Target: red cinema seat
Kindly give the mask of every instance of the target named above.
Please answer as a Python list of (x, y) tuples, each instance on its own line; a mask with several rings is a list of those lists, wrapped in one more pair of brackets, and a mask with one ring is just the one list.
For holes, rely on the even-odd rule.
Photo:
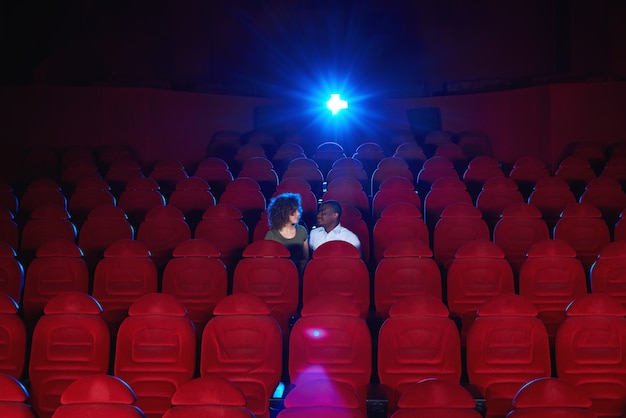
[(64, 209), (67, 209), (67, 200), (60, 187), (55, 181), (48, 178), (40, 178), (29, 182), (26, 190), (19, 200), (19, 210), (17, 214), (18, 218), (23, 221), (29, 219), (33, 211), (41, 206), (52, 205), (59, 206)]
[(376, 266), (374, 281), (374, 302), (377, 315), (383, 318), (387, 318), (390, 308), (399, 300), (406, 297), (427, 294), (442, 300), (442, 285), (440, 269), (432, 258), (432, 252), (426, 243), (409, 241), (396, 241), (385, 251), (383, 259)]
[(234, 176), (238, 177), (242, 169), (244, 163), (249, 159), (257, 157), (267, 158), (268, 157), (265, 152), (265, 150), (260, 144), (252, 143), (248, 142), (241, 145), (237, 150), (233, 158), (229, 163), (230, 168)]
[(219, 199), (229, 183), (233, 181), (234, 177), (228, 166), (227, 162), (220, 158), (210, 157), (201, 161), (194, 172), (194, 177), (199, 177), (206, 181), (211, 186), (211, 191), (217, 201)]
[(376, 264), (382, 260), (385, 251), (395, 240), (404, 241), (410, 240), (422, 242), (427, 245), (430, 245), (429, 233), (426, 225), (422, 219), (422, 215), (418, 208), (409, 203), (403, 202), (393, 203), (381, 213), (381, 217), (375, 223), (372, 234), (373, 242), (373, 257)]
[(94, 208), (104, 205), (116, 205), (116, 200), (112, 193), (109, 185), (103, 180), (99, 178), (86, 178), (78, 183), (74, 191), (69, 198), (68, 210), (71, 215), (73, 220), (80, 229), (90, 213)]
[(456, 252), (460, 246), (469, 241), (479, 239), (490, 240), (490, 234), (488, 225), (484, 220), (482, 214), (479, 209), (468, 203), (464, 202), (450, 203), (441, 213), (440, 218), (435, 225), (433, 239), (433, 250), (435, 261), (446, 270), (454, 258)]
[(457, 177), (443, 177), (434, 181), (429, 192), (425, 196), (423, 204), (424, 217), (424, 221), (428, 227), (431, 234), (443, 211), (449, 204), (459, 202), (473, 204), (471, 196), (467, 190), (465, 184)]
[(289, 343), (289, 374), (291, 382), (297, 386), (313, 380), (327, 380), (338, 381), (350, 384), (357, 394), (362, 411), (365, 411), (367, 386), (370, 382), (372, 367), (372, 340), (367, 324), (360, 314), (358, 306), (342, 295), (323, 295), (304, 305), (300, 317), (293, 326)]
[(459, 174), (454, 167), (454, 165), (448, 158), (441, 156), (432, 156), (423, 162), (422, 167), (418, 173), (416, 181), (417, 183), (417, 189), (420, 196), (425, 197), (431, 189), (432, 184), (437, 180), (443, 177), (459, 178)]
[(191, 238), (191, 230), (185, 219), (183, 214), (177, 207), (170, 205), (152, 207), (146, 215), (144, 220), (139, 226), (136, 239), (145, 244), (151, 253), (151, 257), (157, 268), (164, 267), (171, 258), (173, 250), (178, 244)]
[(78, 418), (93, 417), (140, 418), (145, 418), (143, 412), (135, 405), (136, 397), (134, 393), (127, 383), (117, 377), (105, 374), (95, 374), (82, 377), (70, 384), (61, 395), (61, 404), (54, 413), (53, 418)]
[(398, 144), (393, 155), (395, 157), (400, 157), (406, 161), (413, 175), (413, 180), (417, 181), (417, 176), (427, 158), (421, 146), (414, 140), (409, 140), (409, 141)]
[(387, 396), (389, 413), (394, 412), (401, 394), (411, 385), (427, 378), (438, 378), (459, 384), (461, 376), (461, 345), (458, 329), (453, 320), (449, 318), (449, 311), (442, 301), (430, 295), (423, 294), (406, 297), (396, 302), (389, 311), (389, 315), (380, 328), (378, 339), (378, 374)]
[(591, 406), (591, 401), (585, 391), (562, 379), (551, 377), (541, 377), (533, 380), (524, 385), (517, 393), (513, 399), (513, 410), (507, 416), (507, 418), (531, 418), (539, 416), (549, 418), (563, 418), (567, 417), (576, 418), (594, 418), (597, 416), (587, 409)]
[(626, 306), (626, 241), (616, 241), (606, 245), (599, 254), (597, 259), (592, 266), (590, 270), (590, 284), (592, 293), (604, 293), (613, 297)]
[(551, 376), (551, 363), (548, 336), (543, 323), (538, 319), (535, 307), (522, 296), (511, 293), (497, 296), (482, 304), (477, 310), (477, 316), (467, 335), (467, 370), (470, 383), (476, 386), (486, 398), (486, 417), (504, 417), (512, 408), (512, 400), (522, 386), (535, 378)]
[(29, 374), (31, 385), (31, 402), (39, 418), (50, 418), (61, 403), (61, 395), (70, 384), (81, 377), (96, 374), (106, 374), (109, 368), (109, 359), (111, 348), (110, 333), (106, 323), (100, 316), (101, 308), (98, 302), (89, 295), (79, 292), (65, 292), (51, 299), (44, 309), (44, 314), (37, 323), (33, 332), (29, 366)]
[(474, 321), (477, 308), (485, 302), (495, 296), (504, 293), (514, 293), (514, 279), (512, 269), (504, 257), (502, 249), (488, 240), (475, 240), (466, 242), (457, 251), (447, 273), (447, 303), (452, 315), (460, 318), (462, 337), (466, 336)]
[[(106, 158), (103, 160), (101, 155), (100, 162), (108, 167), (105, 172), (104, 179), (110, 186), (114, 196), (119, 197), (126, 187), (128, 183), (136, 179), (145, 177), (139, 164), (129, 155), (119, 155), (110, 160)], [(122, 152), (129, 152), (128, 149)]]
[(485, 181), (483, 188), (476, 199), (476, 206), (481, 212), (491, 231), (492, 231), (499, 219), (503, 211), (512, 204), (517, 203), (524, 203), (524, 199), (515, 182), (509, 178), (503, 177), (495, 177)]
[(344, 148), (339, 144), (335, 142), (329, 141), (321, 143), (317, 146), (313, 155), (312, 154), (312, 158), (317, 164), (322, 173), (325, 175), (329, 172), (332, 167), (332, 164), (337, 160), (346, 156), (344, 152)]
[(235, 384), (247, 397), (247, 406), (257, 418), (269, 417), (269, 401), (280, 379), (282, 371), (282, 337), (279, 325), (270, 314), (269, 307), (258, 297), (243, 292), (225, 297), (216, 307), (213, 318), (206, 325), (202, 337), (200, 367), (200, 376), (218, 375)]
[(478, 418), (483, 416), (476, 408), (476, 402), (468, 390), (459, 384), (447, 380), (435, 378), (428, 378), (413, 384), (406, 389), (402, 394), (398, 402), (398, 410), (390, 416), (393, 418)]
[(407, 202), (412, 204), (421, 211), (421, 199), (414, 187), (413, 181), (405, 178), (396, 176), (387, 178), (380, 183), (378, 191), (373, 196), (372, 202), (373, 220), (375, 221), (379, 219), (384, 209), (394, 203), (403, 202)]
[(7, 374), (0, 374), (0, 416), (12, 418), (35, 418), (35, 415), (29, 403), (29, 393), (25, 386), (16, 378)]
[(52, 205), (47, 205), (36, 208), (31, 215), (31, 219), (27, 221), (22, 232), (20, 247), (20, 256), (25, 259), (29, 259), (34, 256), (37, 249), (46, 242), (53, 239), (65, 239), (72, 242), (76, 242), (77, 234), (77, 230), (75, 226), (69, 219), (69, 215), (66, 210), (60, 206)]
[[(362, 163), (363, 167), (367, 174), (368, 179), (372, 178), (373, 173), (376, 169), (380, 161), (386, 158), (384, 150), (382, 146), (375, 142), (370, 141), (359, 144), (352, 157), (358, 160)], [(368, 192), (369, 194), (369, 187)]]
[(565, 208), (561, 214), (561, 218), (557, 223), (554, 229), (554, 238), (565, 240), (576, 250), (577, 256), (581, 261), (587, 272), (588, 271), (602, 249), (606, 245), (610, 242), (610, 233), (608, 227), (602, 218), (600, 210), (590, 204), (580, 203), (573, 203)]
[(0, 242), (0, 292), (6, 294), (16, 301), (21, 301), (24, 284), (24, 270), (22, 265), (19, 260), (16, 259), (17, 254), (11, 246), (1, 241)]
[(78, 184), (87, 179), (102, 180), (102, 177), (99, 172), (95, 159), (91, 158), (92, 159), (77, 159), (73, 161), (64, 162), (60, 168), (59, 183), (64, 192), (69, 196), (72, 196), (76, 190)]
[(175, 188), (171, 193), (167, 204), (177, 208), (183, 213), (191, 229), (194, 230), (197, 224), (201, 219), (202, 215), (206, 209), (216, 204), (215, 196), (211, 192), (212, 188), (207, 181), (197, 176), (194, 176), (180, 180), (176, 183)]
[(99, 260), (103, 257), (105, 249), (114, 242), (123, 239), (128, 239), (132, 240), (134, 237), (134, 229), (128, 221), (127, 217), (123, 210), (113, 205), (102, 205), (92, 210), (89, 214), (87, 219), (80, 229), (78, 237), (78, 244), (84, 254), (84, 258), (90, 270), (93, 271)]
[(360, 210), (353, 206), (345, 203), (341, 205), (342, 210), (341, 221), (341, 225), (353, 232), (358, 237), (360, 245), (361, 257), (367, 264), (371, 257), (371, 248), (370, 229)]
[(526, 255), (529, 248), (536, 243), (550, 238), (550, 232), (545, 222), (542, 218), (541, 212), (535, 207), (526, 203), (521, 202), (511, 204), (502, 212), (500, 220), (496, 223), (493, 233), (493, 242), (502, 248), (508, 261), (517, 277), (522, 266), (526, 259)]
[(618, 180), (610, 177), (597, 177), (588, 182), (584, 191), (580, 198), (580, 202), (590, 204), (599, 209), (611, 233), (612, 233), (616, 223), (619, 222), (620, 214), (626, 207), (626, 194)]
[(358, 397), (352, 386), (346, 383), (329, 379), (320, 379), (302, 383), (292, 388), (287, 394), (284, 400), (284, 404), (285, 408), (278, 413), (277, 418), (314, 418), (322, 416), (329, 418), (366, 418), (367, 416), (361, 409), (360, 402)]
[(498, 160), (490, 156), (484, 155), (473, 157), (469, 162), (467, 168), (463, 174), (462, 178), (475, 202), (478, 195), (482, 190), (484, 183), (491, 178), (504, 177), (504, 173)]
[(370, 196), (375, 196), (379, 190), (382, 183), (386, 180), (393, 177), (399, 177), (408, 180), (413, 187), (415, 182), (415, 178), (409, 167), (408, 163), (403, 159), (399, 157), (386, 157), (379, 161), (377, 166), (371, 176), (371, 189)]
[(266, 208), (266, 200), (257, 181), (248, 177), (237, 177), (230, 183), (226, 187), (218, 202), (220, 204), (230, 204), (240, 210), (244, 221), (250, 230), (254, 227), (260, 218), (261, 214)]
[(172, 406), (164, 413), (163, 418), (213, 417), (218, 418), (254, 418), (253, 414), (246, 406), (246, 398), (243, 392), (225, 378), (217, 375), (209, 375), (196, 378), (180, 386), (173, 395), (171, 401)]
[(43, 244), (37, 251), (36, 256), (29, 265), (26, 271), (23, 301), (24, 316), (27, 324), (33, 325), (42, 314), (45, 306), (51, 298), (64, 292), (73, 291), (88, 293), (90, 280), (89, 272), (80, 248), (73, 243), (64, 239), (54, 239)]
[(304, 306), (319, 297), (326, 297), (332, 295), (340, 295), (348, 298), (357, 304), (362, 317), (366, 317), (369, 311), (370, 297), (370, 282), (368, 269), (359, 252), (353, 245), (344, 241), (329, 241), (319, 246), (313, 253), (312, 258), (307, 265), (304, 272), (303, 281), (302, 302)]
[(215, 245), (220, 254), (220, 258), (224, 261), (229, 273), (233, 272), (236, 264), (241, 259), (244, 248), (250, 243), (249, 230), (246, 224), (243, 220), (241, 211), (232, 205), (218, 203), (218, 204), (207, 209), (203, 214), (203, 218), (197, 226), (194, 232), (194, 238), (198, 238), (205, 239)]
[(532, 192), (535, 185), (542, 178), (550, 176), (550, 173), (546, 167), (545, 162), (538, 158), (533, 156), (524, 156), (519, 158), (515, 161), (509, 174), (509, 178), (516, 182), (520, 191), (526, 200), (527, 200)]
[(547, 239), (534, 244), (528, 251), (527, 259), (522, 266), (519, 277), (519, 294), (534, 304), (538, 311), (538, 316), (544, 323), (552, 343), (558, 327), (565, 318), (565, 311), (570, 302), (576, 298), (586, 294), (587, 290), (585, 271), (580, 261), (576, 257), (576, 252), (567, 242), (556, 239)]
[(333, 162), (332, 167), (325, 176), (326, 182), (329, 183), (338, 178), (343, 177), (350, 177), (356, 179), (361, 183), (363, 190), (367, 193), (369, 192), (370, 186), (369, 182), (370, 178), (363, 166), (362, 162), (357, 159), (350, 157), (342, 157)]
[(128, 316), (121, 324), (118, 331), (115, 351), (114, 374), (130, 385), (137, 397), (136, 405), (143, 411), (147, 418), (160, 418), (171, 404), (171, 397), (180, 386), (193, 378), (196, 366), (196, 337), (194, 325), (187, 317), (184, 305), (172, 295), (160, 293), (151, 293), (140, 297), (129, 307)]
[(117, 205), (127, 214), (129, 222), (136, 228), (143, 222), (147, 213), (155, 206), (164, 206), (166, 203), (165, 198), (161, 192), (158, 184), (153, 178), (136, 178), (129, 181), (126, 185), (124, 190), (120, 195)]
[(115, 335), (120, 324), (127, 315), (129, 307), (140, 297), (146, 294), (156, 292), (158, 276), (156, 267), (150, 258), (150, 253), (144, 244), (136, 240), (122, 239), (111, 244), (104, 252), (104, 256), (98, 263), (94, 274), (92, 294), (101, 304), (103, 311), (102, 316), (110, 326), (112, 334)]
[(157, 161), (154, 165), (148, 176), (156, 181), (159, 185), (159, 188), (168, 200), (177, 183), (189, 177), (183, 164), (179, 160), (172, 158), (168, 158)]
[(207, 156), (211, 158), (218, 158), (223, 160), (228, 163), (232, 161), (237, 151), (242, 146), (241, 133), (237, 131), (227, 130), (219, 130), (213, 134), (207, 146)]
[(272, 156), (271, 160), (273, 164), (276, 171), (281, 179), (288, 166), (291, 161), (297, 158), (306, 158), (306, 154), (302, 146), (294, 142), (283, 142), (277, 149), (275, 154)]
[(248, 293), (259, 297), (267, 304), (272, 315), (277, 321), (281, 327), (284, 336), (288, 335), (290, 317), (296, 313), (299, 301), (299, 284), (298, 269), (291, 259), (289, 250), (279, 242), (270, 240), (259, 240), (248, 245), (243, 253), (243, 257), (235, 268), (233, 280), (233, 293)]
[(16, 301), (6, 294), (0, 292), (0, 375), (8, 375), (20, 380), (24, 370), (27, 348), (27, 333), (25, 325), (21, 317), (18, 316), (19, 306)]
[(556, 372), (558, 377), (584, 390), (592, 402), (590, 409), (596, 416), (606, 417), (610, 416), (621, 417), (626, 413), (626, 359), (624, 355), (626, 336), (626, 309), (616, 300), (607, 294), (591, 293), (576, 299), (569, 305), (566, 312), (567, 316), (557, 331), (555, 344)]
[(479, 156), (492, 156), (492, 147), (490, 139), (486, 133), (478, 131), (460, 131), (454, 137), (454, 141), (460, 146), (464, 153), (469, 159), (473, 159)]
[(563, 179), (569, 184), (572, 191), (577, 199), (581, 196), (585, 189), (586, 184), (591, 180), (596, 177), (596, 175), (591, 166), (590, 162), (586, 159), (578, 155), (573, 155), (565, 158), (560, 162), (554, 175)]
[(306, 181), (311, 185), (311, 189), (317, 198), (321, 198), (323, 188), (324, 176), (320, 170), (318, 164), (312, 159), (304, 157), (302, 158), (297, 158), (293, 160), (288, 164), (287, 168), (282, 176), (282, 181), (289, 178), (296, 177), (301, 178)]
[(549, 229), (552, 233), (557, 221), (560, 219), (560, 214), (568, 205), (576, 202), (576, 198), (570, 188), (569, 184), (562, 178), (553, 176), (548, 176), (537, 181), (531, 194), (528, 199), (528, 203), (536, 207), (541, 211), (543, 219), (547, 224)]
[(217, 303), (227, 295), (228, 280), (226, 267), (219, 257), (219, 252), (214, 245), (204, 239), (192, 239), (179, 243), (173, 251), (173, 257), (164, 268), (161, 292), (173, 295), (185, 305), (188, 318), (194, 323), (197, 335), (200, 336), (205, 325), (210, 318)]
[(19, 248), (19, 231), (17, 223), (15, 222), (13, 213), (7, 208), (0, 206), (0, 241), (9, 245), (15, 249)]
[(259, 185), (261, 191), (267, 202), (275, 192), (279, 181), (278, 175), (274, 169), (272, 162), (268, 159), (264, 157), (254, 157), (245, 161), (242, 168), (237, 177), (246, 177), (254, 179)]
[(354, 206), (361, 212), (363, 219), (369, 222), (371, 215), (371, 209), (369, 199), (360, 182), (356, 179), (352, 177), (339, 177), (327, 184), (327, 190), (322, 197), (322, 202), (329, 200), (335, 200), (343, 204)]

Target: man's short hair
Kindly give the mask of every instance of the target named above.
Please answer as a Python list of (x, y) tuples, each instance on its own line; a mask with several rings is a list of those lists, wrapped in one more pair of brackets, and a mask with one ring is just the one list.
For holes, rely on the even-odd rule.
[(338, 221), (341, 217), (342, 213), (342, 209), (341, 205), (338, 201), (334, 200), (328, 200), (323, 202), (322, 202), (321, 206), (323, 206), (327, 205), (331, 207), (333, 212), (338, 214)]

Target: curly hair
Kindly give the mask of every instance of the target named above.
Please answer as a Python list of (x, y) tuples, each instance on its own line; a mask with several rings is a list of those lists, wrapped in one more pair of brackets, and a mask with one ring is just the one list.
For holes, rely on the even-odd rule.
[(289, 216), (296, 211), (302, 213), (301, 198), (299, 194), (295, 193), (282, 193), (271, 200), (268, 206), (268, 222), (271, 229), (278, 229), (284, 226), (289, 220)]

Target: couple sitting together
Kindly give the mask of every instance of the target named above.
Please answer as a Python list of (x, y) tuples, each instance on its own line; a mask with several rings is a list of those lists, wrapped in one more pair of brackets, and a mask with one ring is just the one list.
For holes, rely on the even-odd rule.
[(302, 213), (301, 198), (299, 194), (293, 193), (283, 193), (273, 198), (268, 207), (268, 217), (270, 229), (266, 234), (265, 239), (278, 241), (287, 247), (291, 253), (290, 257), (302, 272), (309, 258), (309, 254), (325, 242), (336, 240), (342, 240), (350, 243), (360, 250), (360, 241), (354, 233), (340, 224), (342, 209), (340, 203), (334, 200), (329, 200), (322, 203), (317, 214), (317, 225), (311, 231), (310, 236), (306, 228), (299, 224)]

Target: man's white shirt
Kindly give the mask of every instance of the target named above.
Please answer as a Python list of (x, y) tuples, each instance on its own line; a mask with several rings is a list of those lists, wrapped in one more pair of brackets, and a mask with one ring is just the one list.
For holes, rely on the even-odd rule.
[(348, 242), (356, 247), (360, 252), (360, 240), (353, 232), (339, 224), (328, 233), (323, 227), (319, 227), (312, 229), (309, 238), (309, 247), (312, 252), (321, 245), (329, 241), (339, 240)]

